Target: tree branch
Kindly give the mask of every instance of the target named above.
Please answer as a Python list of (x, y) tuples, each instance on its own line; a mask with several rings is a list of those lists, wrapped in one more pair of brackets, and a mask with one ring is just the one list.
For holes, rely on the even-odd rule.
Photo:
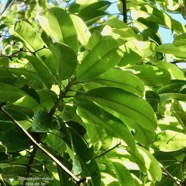
[(123, 22), (127, 24), (127, 0), (122, 0), (123, 8)]
[(65, 90), (61, 91), (58, 99), (54, 105), (51, 109), (49, 113), (49, 117), (50, 115), (52, 117), (55, 112), (58, 108), (60, 104), (60, 101), (63, 100), (63, 99), (66, 95), (74, 83), (74, 80), (76, 79), (71, 79), (67, 85), (64, 89)]
[(2, 108), (1, 109), (4, 114), (23, 131), (28, 138), (32, 141), (34, 145), (44, 153), (52, 160), (64, 170), (76, 183), (78, 183), (82, 180), (80, 179), (69, 170), (54, 156), (42, 146), (32, 137), (28, 131), (23, 128), (21, 124), (17, 121), (4, 109), (4, 105), (0, 107)]

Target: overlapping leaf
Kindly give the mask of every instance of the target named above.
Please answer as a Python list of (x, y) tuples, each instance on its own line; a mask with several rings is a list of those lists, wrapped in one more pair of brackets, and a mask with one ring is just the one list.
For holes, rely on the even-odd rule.
[(157, 124), (155, 115), (151, 107), (145, 100), (125, 91), (120, 89), (107, 87), (99, 88), (91, 90), (84, 97), (95, 102), (102, 106), (103, 108), (107, 110), (111, 113), (118, 117), (118, 113), (122, 114), (122, 115), (134, 120), (140, 125), (145, 128), (152, 131), (156, 129)]

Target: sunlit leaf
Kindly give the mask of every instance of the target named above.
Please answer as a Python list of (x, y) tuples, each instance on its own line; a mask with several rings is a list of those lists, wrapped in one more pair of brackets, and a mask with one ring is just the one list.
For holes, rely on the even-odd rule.
[(112, 88), (98, 88), (88, 92), (85, 96), (85, 98), (89, 99), (93, 101), (94, 101), (100, 105), (105, 109), (116, 116), (118, 116), (117, 112), (136, 121), (138, 124), (145, 128), (149, 130), (155, 130), (157, 125), (156, 120), (156, 118), (152, 109), (148, 103), (141, 98), (138, 97), (132, 94), (120, 89)]
[(89, 80), (94, 78), (107, 70), (112, 67), (116, 65), (120, 60), (122, 56), (122, 52), (118, 49), (118, 45), (116, 41), (112, 38), (110, 37), (106, 37), (100, 41), (84, 58), (79, 67), (77, 73), (77, 79), (80, 81), (85, 80)]

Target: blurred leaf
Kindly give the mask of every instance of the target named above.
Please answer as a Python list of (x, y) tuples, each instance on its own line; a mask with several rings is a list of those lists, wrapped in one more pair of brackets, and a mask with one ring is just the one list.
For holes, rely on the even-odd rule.
[(182, 133), (174, 132), (176, 131), (167, 130), (159, 133), (158, 134), (154, 143), (154, 146), (158, 148), (159, 150), (167, 152), (180, 150), (181, 149), (185, 148), (185, 145), (186, 135)]

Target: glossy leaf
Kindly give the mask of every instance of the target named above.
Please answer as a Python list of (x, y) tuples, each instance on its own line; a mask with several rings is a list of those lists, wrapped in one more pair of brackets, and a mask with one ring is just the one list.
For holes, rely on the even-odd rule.
[(129, 118), (134, 120), (140, 125), (145, 128), (149, 130), (155, 130), (157, 125), (156, 120), (156, 118), (152, 109), (149, 104), (142, 99), (123, 90), (118, 89), (114, 88), (98, 88), (88, 92), (84, 97), (95, 102), (102, 106), (105, 109), (116, 116), (118, 116), (117, 112)]
[(81, 81), (84, 80), (89, 80), (94, 78), (107, 70), (112, 67), (116, 65), (120, 60), (122, 56), (122, 52), (118, 49), (118, 45), (116, 41), (112, 38), (110, 37), (106, 37), (100, 41), (84, 58), (79, 67), (77, 73), (77, 80)]

